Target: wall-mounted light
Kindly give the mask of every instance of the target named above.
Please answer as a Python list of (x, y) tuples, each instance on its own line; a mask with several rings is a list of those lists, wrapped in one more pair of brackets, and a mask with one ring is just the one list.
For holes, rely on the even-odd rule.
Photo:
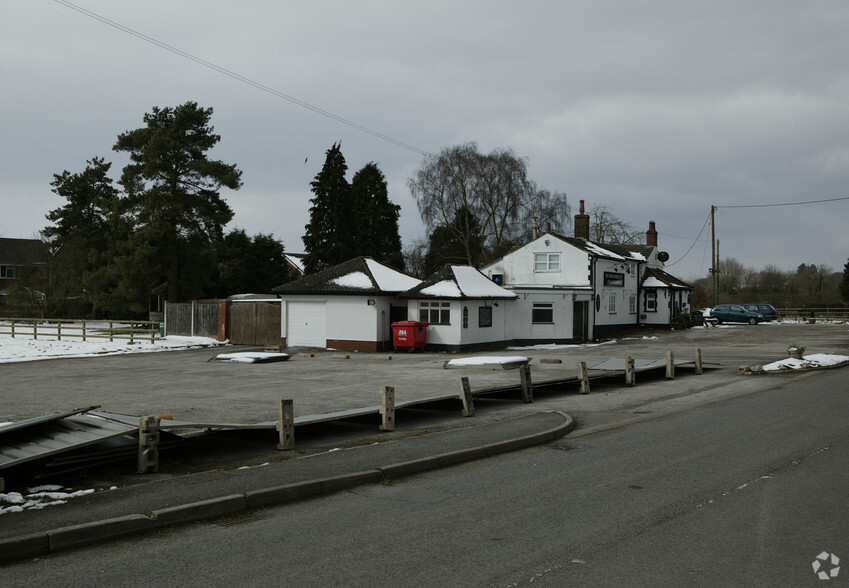
[(367, 303), (370, 306), (374, 306), (376, 305), (376, 301), (373, 299), (369, 299), (368, 298)]

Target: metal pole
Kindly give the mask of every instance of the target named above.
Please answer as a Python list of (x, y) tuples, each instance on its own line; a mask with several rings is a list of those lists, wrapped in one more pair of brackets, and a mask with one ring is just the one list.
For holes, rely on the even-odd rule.
[(711, 205), (711, 225), (712, 257), (712, 264), (711, 268), (713, 292), (713, 306), (718, 305), (718, 295), (717, 262), (716, 240), (715, 231), (715, 214), (716, 206)]

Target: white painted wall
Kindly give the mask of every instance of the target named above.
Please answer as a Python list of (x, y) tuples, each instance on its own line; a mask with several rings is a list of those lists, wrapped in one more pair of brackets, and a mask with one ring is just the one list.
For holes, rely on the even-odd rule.
[[(630, 312), (629, 300), (630, 295), (638, 293), (639, 281), (639, 264), (634, 261), (617, 261), (598, 258), (595, 264), (596, 269), (595, 292), (601, 299), (596, 314), (595, 325), (611, 325), (632, 324), (636, 326), (640, 307), (640, 300), (637, 301), (637, 308), (635, 312)], [(624, 286), (604, 286), (604, 276), (605, 272), (620, 274), (624, 276)], [(615, 300), (615, 310), (611, 313), (609, 301), (611, 295)], [(630, 274), (625, 270), (630, 269)]]
[[(590, 285), (589, 254), (551, 235), (544, 235), (480, 270), (490, 279), (494, 273), (504, 275), (503, 287), (518, 288), (525, 286), (563, 286), (578, 287)], [(560, 253), (560, 271), (535, 271), (535, 253)]]
[[(389, 319), (390, 303), (393, 298), (387, 297), (352, 296), (289, 296), (282, 297), (281, 310), (281, 336), (287, 337), (290, 301), (311, 301), (324, 302), (326, 310), (326, 339), (357, 341), (378, 341), (391, 340), (391, 329)], [(368, 304), (369, 299), (376, 303), (372, 306)]]

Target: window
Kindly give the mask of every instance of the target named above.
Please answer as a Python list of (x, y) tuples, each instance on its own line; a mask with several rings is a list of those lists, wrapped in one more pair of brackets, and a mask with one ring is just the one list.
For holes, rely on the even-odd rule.
[(14, 279), (16, 274), (15, 270), (15, 266), (11, 265), (0, 265), (0, 278)]
[(560, 253), (534, 253), (534, 272), (560, 272)]
[(479, 307), (479, 327), (492, 327), (492, 307), (485, 307)]
[(657, 291), (653, 289), (651, 290), (646, 290), (646, 312), (657, 312)]
[(636, 314), (637, 310), (637, 298), (636, 294), (631, 293), (633, 294), (629, 294), (629, 313), (632, 314)]
[(604, 286), (620, 287), (624, 287), (624, 274), (620, 273), (610, 272), (604, 272)]
[(420, 302), (419, 320), (431, 324), (450, 324), (450, 302)]
[(553, 317), (553, 303), (534, 303), (532, 310), (532, 323), (542, 323), (551, 324), (554, 322)]
[(468, 328), (469, 320), (469, 314), (468, 307), (464, 305), (463, 310), (463, 329)]
[(616, 293), (612, 292), (608, 294), (608, 312), (612, 314), (616, 312)]

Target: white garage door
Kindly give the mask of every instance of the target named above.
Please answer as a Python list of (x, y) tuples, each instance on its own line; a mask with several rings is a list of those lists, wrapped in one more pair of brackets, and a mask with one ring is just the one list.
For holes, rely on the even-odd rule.
[(289, 302), (287, 309), (287, 319), (288, 327), (287, 346), (326, 347), (326, 314), (324, 302)]

